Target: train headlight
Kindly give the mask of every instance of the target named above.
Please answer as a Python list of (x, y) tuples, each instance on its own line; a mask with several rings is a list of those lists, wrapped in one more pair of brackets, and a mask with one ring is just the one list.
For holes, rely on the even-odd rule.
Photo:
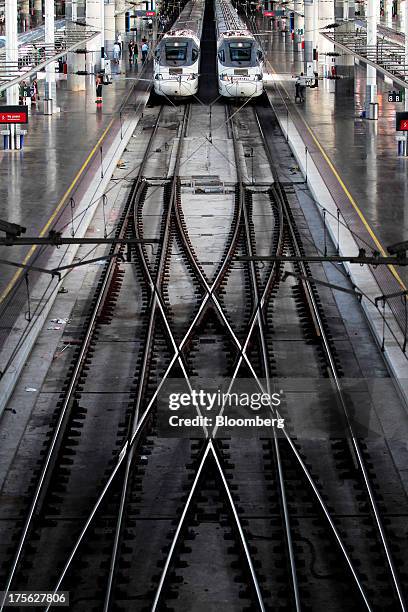
[(262, 80), (263, 76), (261, 73), (260, 74), (256, 74), (255, 76), (256, 80), (260, 80), (258, 81)]
[(155, 75), (155, 79), (158, 80), (162, 80), (163, 78), (162, 74), (158, 73)]
[(229, 75), (225, 74), (221, 74), (220, 79), (223, 81), (229, 81), (230, 79)]
[(196, 79), (198, 75), (194, 73), (190, 74), (187, 78), (187, 80), (192, 80)]

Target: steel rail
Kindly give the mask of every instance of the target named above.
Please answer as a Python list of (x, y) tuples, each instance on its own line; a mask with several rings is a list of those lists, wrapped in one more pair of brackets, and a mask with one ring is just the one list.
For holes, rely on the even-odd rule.
[[(289, 509), (287, 503), (286, 488), (284, 479), (276, 428), (272, 427), (278, 472), (279, 486), (282, 504), (284, 519), (286, 540), (287, 544), (290, 564), (292, 585), (295, 607), (297, 612), (301, 612), (301, 605), (295, 558), (291, 532)], [(268, 396), (271, 397), (270, 371), (268, 353), (266, 342), (263, 310), (261, 307), (261, 303), (258, 286), (258, 281), (254, 261), (250, 261), (250, 267), (252, 286), (254, 297), (262, 355), (262, 361)], [(243, 211), (247, 250), (249, 256), (253, 257), (254, 254), (247, 208), (246, 203), (241, 164), (239, 153), (236, 127), (234, 121), (231, 120), (233, 142), (235, 159), (239, 184), (240, 204)], [(278, 249), (283, 249), (283, 219), (281, 214), (280, 232)], [(271, 282), (271, 277), (275, 278), (275, 273), (277, 266), (275, 261), (272, 268), (269, 280)], [(279, 201), (281, 212), (283, 207)]]
[[(312, 290), (310, 280), (303, 281), (309, 297), (309, 302), (312, 306), (315, 320), (317, 320), (320, 331), (320, 335), (337, 393), (346, 421), (357, 462), (362, 474), (371, 507), (381, 540), (394, 585), (402, 611), (406, 612), (406, 608), (403, 594), (386, 535), (370, 481), (362, 452), (352, 424), (337, 369), (320, 315), (318, 307)], [(288, 223), (294, 246), (298, 254), (300, 254), (299, 245), (291, 221), (287, 215)], [(309, 275), (304, 262), (300, 262), (299, 264), (303, 271), (303, 275), (307, 277)], [(286, 202), (282, 203), (286, 209)]]
[[(128, 445), (132, 446), (137, 439), (145, 424), (154, 403), (172, 367), (179, 356), (183, 347), (187, 341), (207, 302), (210, 298), (214, 286), (220, 279), (229, 257), (226, 257), (222, 268), (220, 269), (209, 293), (203, 301), (189, 329), (185, 335), (179, 347), (178, 353), (174, 356), (169, 365), (146, 409), (139, 421), (130, 442), (126, 442), (119, 455), (119, 462), (121, 462), (126, 454)], [(287, 432), (283, 430), (285, 436), (291, 449), (300, 465), (326, 517), (342, 551), (364, 599), (367, 609), (371, 609), (353, 566), (339, 534), (328, 511), (316, 485), (294, 444)], [(266, 393), (255, 372), (251, 363), (246, 354), (246, 350), (250, 340), (256, 321), (256, 316), (253, 316), (253, 320), (247, 337), (243, 346), (241, 348), (237, 339), (240, 356), (236, 367), (235, 376), (243, 360), (245, 360), (261, 392)], [(76, 543), (68, 564), (72, 561), (76, 551), (88, 528), (95, 513), (107, 491), (108, 487), (105, 487), (97, 501)], [(230, 254), (234, 248), (234, 242), (237, 238), (239, 226), (239, 216), (241, 212), (239, 208), (234, 231), (234, 237), (230, 244), (228, 251)], [(281, 417), (278, 411), (270, 404), (270, 409), (277, 417)], [(266, 286), (262, 300), (262, 305), (268, 290)], [(116, 473), (119, 468), (119, 463), (115, 468)], [(61, 583), (61, 579), (56, 589), (56, 591)], [(229, 322), (225, 323), (229, 328)], [(235, 336), (231, 330), (233, 337)]]
[[(406, 612), (406, 608), (403, 595), (390, 550), (377, 505), (367, 471), (361, 449), (353, 428), (334, 358), (330, 346), (320, 314), (319, 308), (316, 301), (310, 281), (302, 281), (313, 320), (317, 323), (322, 344), (329, 366), (348, 429), (359, 467), (361, 471), (382, 543), (400, 605), (402, 610)], [(298, 239), (295, 232), (293, 224), (288, 211), (288, 207), (284, 197), (282, 188), (278, 180), (276, 181), (277, 193), (281, 199), (286, 221), (290, 232), (291, 240), (297, 256), (302, 255)], [(258, 123), (269, 157), (272, 161), (271, 153), (268, 142), (263, 134), (258, 115), (256, 114)], [(306, 277), (310, 276), (306, 266), (304, 262), (299, 262), (299, 266), (302, 270), (302, 275)], [(271, 165), (273, 171), (276, 177), (275, 165)]]
[[(7, 594), (10, 588), (35, 514), (39, 512), (38, 504), (43, 501), (45, 488), (49, 485), (51, 473), (54, 468), (71, 408), (71, 402), (93, 334), (96, 322), (104, 302), (111, 280), (112, 274), (117, 262), (115, 258), (110, 258), (109, 263), (88, 326), (75, 367), (72, 373), (60, 413), (39, 479), (22, 532), (17, 549), (4, 591), (0, 612), (4, 609)], [(128, 216), (126, 215), (118, 234), (123, 237), (128, 220)], [(142, 180), (143, 162), (138, 173), (135, 190)], [(160, 117), (159, 113), (152, 135), (157, 129)], [(148, 153), (152, 141), (152, 137), (147, 144), (146, 153)], [(114, 253), (119, 252), (120, 245), (114, 245)]]
[[(158, 302), (159, 289), (161, 285), (169, 246), (170, 230), (176, 192), (184, 131), (192, 107), (188, 104), (185, 109), (179, 131), (180, 135), (178, 145), (168, 209), (166, 214), (166, 218), (159, 263), (157, 270), (156, 281), (153, 285), (152, 290), (149, 321), (147, 335), (144, 347), (141, 370), (138, 387), (137, 397), (135, 401), (134, 412), (131, 419), (129, 435), (131, 439), (137, 428), (139, 420), (139, 415), (145, 387), (149, 373), (148, 362), (153, 342)], [(128, 449), (125, 474), (123, 479), (121, 496), (115, 532), (115, 537), (112, 552), (107, 586), (103, 610), (108, 612), (110, 605), (113, 581), (116, 568), (118, 553), (128, 491), (130, 473), (135, 451), (135, 445), (129, 445)], [(137, 233), (137, 209), (135, 206), (134, 215), (135, 230)], [(140, 256), (143, 262), (145, 261), (140, 244), (139, 246)], [(149, 274), (150, 282), (154, 281)]]
[(234, 503), (231, 493), (215, 448), (211, 439), (209, 439), (206, 446), (187, 499), (180, 518), (167, 555), (164, 567), (162, 571), (151, 610), (151, 612), (157, 612), (158, 607), (163, 591), (165, 582), (177, 543), (192, 500), (209, 454), (211, 452), (214, 459), (228, 499), (242, 546), (244, 551), (249, 570), (253, 581), (259, 607), (262, 612), (266, 610), (250, 553), (249, 549), (239, 516)]
[[(127, 440), (120, 452), (118, 461), (107, 483), (104, 487), (102, 492), (98, 498), (79, 536), (59, 578), (58, 582), (54, 589), (54, 593), (58, 590), (72, 562), (82, 540), (95, 514), (110, 486), (118, 472), (120, 466), (128, 455), (129, 447), (129, 441)], [(144, 170), (155, 138), (159, 127), (161, 118), (163, 111), (163, 105), (158, 114), (147, 144), (144, 156), (138, 170), (138, 174), (135, 181), (130, 198), (130, 211), (134, 210), (134, 208), (140, 197), (140, 193), (144, 174)], [(108, 583), (110, 590), (111, 584), (110, 579)], [(50, 609), (50, 604), (46, 609), (46, 612)]]

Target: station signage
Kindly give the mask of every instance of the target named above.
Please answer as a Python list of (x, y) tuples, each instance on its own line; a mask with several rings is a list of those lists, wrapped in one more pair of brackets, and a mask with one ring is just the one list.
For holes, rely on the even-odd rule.
[(396, 130), (399, 131), (408, 131), (408, 112), (397, 112), (396, 115)]
[(268, 11), (264, 11), (263, 14), (264, 17), (275, 17), (284, 16), (285, 12), (284, 10), (278, 9), (280, 10)]
[(19, 106), (12, 106), (0, 106), (0, 124), (28, 124), (28, 107), (23, 105)]
[(396, 91), (393, 90), (388, 92), (388, 102), (403, 102), (405, 97), (404, 94), (404, 90)]
[(156, 15), (156, 11), (142, 10), (136, 10), (135, 13), (137, 14), (133, 15), (131, 16), (133, 17), (155, 17)]

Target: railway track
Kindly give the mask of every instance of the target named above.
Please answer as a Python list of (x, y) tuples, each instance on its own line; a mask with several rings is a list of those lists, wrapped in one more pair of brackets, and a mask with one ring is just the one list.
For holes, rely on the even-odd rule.
[[(68, 589), (73, 610), (216, 610), (222, 605), (229, 610), (322, 610), (404, 610), (402, 579), (405, 566), (399, 550), (395, 503), (391, 497), (383, 500), (374, 465), (382, 449), (374, 449), (353, 430), (353, 392), (342, 388), (343, 358), (338, 353), (319, 288), (313, 282), (308, 264), (257, 264), (235, 258), (263, 254), (303, 254), (307, 232), (301, 210), (294, 205), (291, 189), (279, 184), (273, 156), (255, 107), (218, 104), (209, 111), (196, 105), (154, 108), (146, 114), (139, 138), (150, 132), (139, 169), (130, 174), (134, 183), (117, 230), (117, 236), (161, 239), (157, 251), (144, 244), (112, 250), (83, 323), (71, 362), (63, 361), (53, 382), (60, 395), (41, 465), (28, 496), (21, 504), (22, 520), (9, 547), (3, 569), (5, 589)], [(187, 394), (204, 387), (281, 395), (281, 406), (265, 405), (265, 414), (285, 420), (285, 428), (241, 432), (212, 423), (173, 433), (164, 426), (168, 413), (161, 403), (173, 384)], [(306, 402), (304, 389), (318, 381), (318, 392)], [(190, 416), (206, 414), (205, 407), (196, 405)], [(218, 405), (221, 414), (234, 416), (225, 404)], [(307, 418), (318, 426), (305, 432)], [(223, 162), (223, 175), (214, 171)]]

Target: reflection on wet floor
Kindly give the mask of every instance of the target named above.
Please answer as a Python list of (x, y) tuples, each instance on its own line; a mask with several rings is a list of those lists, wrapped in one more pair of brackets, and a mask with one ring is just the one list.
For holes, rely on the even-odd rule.
[[(306, 104), (296, 107), (311, 128), (328, 155), (383, 246), (408, 239), (408, 211), (406, 205), (408, 198), (408, 188), (407, 179), (408, 159), (397, 156), (397, 145), (395, 127), (395, 112), (404, 110), (404, 103), (389, 103), (387, 93), (394, 87), (378, 78), (379, 121), (362, 120), (361, 115), (364, 103), (366, 80), (366, 66), (357, 65), (347, 68), (351, 78), (344, 77), (337, 81), (320, 80), (318, 89), (307, 89)], [(268, 58), (275, 72), (279, 75), (290, 98), (294, 97), (294, 80), (292, 76), (303, 71), (303, 54), (291, 40), (290, 34), (275, 31), (263, 37)], [(408, 279), (408, 274), (401, 270), (404, 280)]]

